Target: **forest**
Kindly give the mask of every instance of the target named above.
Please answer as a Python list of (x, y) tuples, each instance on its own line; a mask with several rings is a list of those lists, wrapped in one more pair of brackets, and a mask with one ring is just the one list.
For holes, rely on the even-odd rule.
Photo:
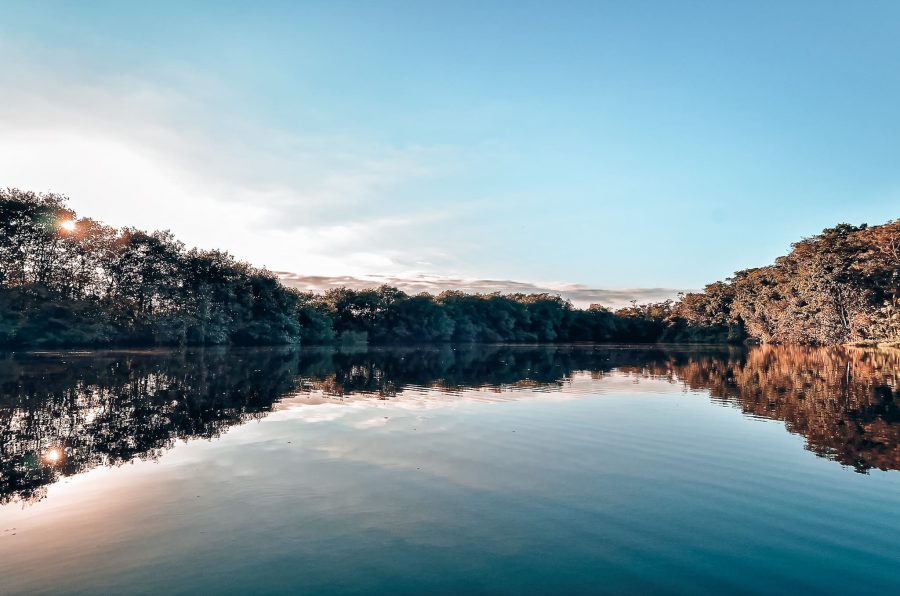
[(900, 340), (900, 219), (878, 226), (840, 225), (794, 244), (790, 253), (769, 266), (736, 272), (732, 278), (708, 285), (703, 292), (682, 294), (677, 300), (633, 305), (614, 311), (597, 304), (581, 310), (554, 294), (469, 294), (456, 291), (410, 295), (390, 286), (359, 290), (340, 288), (321, 293), (300, 291), (283, 285), (274, 273), (251, 266), (222, 251), (189, 249), (169, 232), (148, 232), (135, 228), (114, 228), (89, 218), (79, 218), (60, 194), (0, 189), (0, 346), (7, 348), (92, 346), (268, 345), (350, 343), (397, 344), (460, 342), (465, 343), (593, 342), (797, 343), (823, 345), (856, 342), (887, 342)]

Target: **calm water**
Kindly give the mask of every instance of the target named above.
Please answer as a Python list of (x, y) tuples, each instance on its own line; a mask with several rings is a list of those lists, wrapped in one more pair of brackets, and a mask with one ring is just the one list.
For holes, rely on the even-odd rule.
[(293, 350), (21, 354), (0, 356), (0, 594), (16, 593), (558, 593), (562, 592), (723, 593), (900, 593), (900, 351), (758, 347), (749, 351), (600, 347), (491, 347), (355, 351)]

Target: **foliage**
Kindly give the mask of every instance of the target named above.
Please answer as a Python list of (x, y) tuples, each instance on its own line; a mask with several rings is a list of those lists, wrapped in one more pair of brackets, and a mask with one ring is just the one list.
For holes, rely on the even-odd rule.
[(303, 321), (298, 315), (299, 295), (281, 284), (273, 273), (249, 266), (220, 251), (188, 250), (168, 232), (149, 233), (133, 228), (117, 230), (90, 219), (77, 219), (60, 195), (31, 193), (12, 189), (0, 193), (0, 343), (11, 346), (47, 346), (125, 344), (146, 345), (298, 343)]
[(147, 232), (134, 228), (115, 229), (88, 218), (77, 219), (63, 196), (11, 190), (0, 191), (0, 345), (31, 347), (79, 345), (249, 345), (341, 342), (389, 344), (459, 342), (743, 342), (832, 344), (864, 340), (881, 341), (900, 340), (900, 219), (876, 227), (841, 225), (794, 244), (792, 252), (769, 266), (737, 272), (731, 279), (708, 285), (703, 292), (684, 294), (676, 301), (632, 305), (613, 312), (596, 304), (582, 311), (554, 294), (468, 294), (456, 291), (411, 296), (394, 287), (354, 290), (342, 287), (319, 294), (286, 288), (272, 272), (252, 267), (221, 251), (188, 249), (168, 232)]
[(796, 343), (824, 345), (864, 341), (896, 341), (900, 336), (900, 219), (878, 226), (854, 226), (842, 224), (794, 244), (791, 252), (770, 266), (740, 271), (727, 281), (709, 285), (702, 294), (688, 294), (677, 304), (673, 315), (694, 328), (725, 329), (732, 335), (742, 329), (751, 339), (764, 343)]

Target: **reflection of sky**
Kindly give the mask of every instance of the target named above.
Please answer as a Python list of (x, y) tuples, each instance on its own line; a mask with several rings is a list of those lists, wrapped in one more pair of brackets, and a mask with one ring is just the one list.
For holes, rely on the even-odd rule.
[(396, 399), (304, 404), (298, 397), (265, 419), (233, 428), (218, 441), (193, 440), (166, 453), (158, 463), (142, 462), (79, 474), (49, 488), (48, 498), (24, 508), (14, 505), (0, 508), (0, 574), (7, 589), (46, 589), (61, 585), (112, 594), (137, 585), (145, 592), (234, 592), (314, 589), (379, 591), (389, 585), (400, 592), (423, 588), (455, 591), (489, 584), (533, 590), (543, 582), (573, 589), (586, 578), (613, 586), (650, 589), (659, 581), (692, 592), (701, 584), (755, 590), (790, 584), (808, 588), (897, 587), (890, 556), (900, 544), (887, 527), (898, 527), (900, 480), (894, 473), (855, 474), (802, 449), (803, 439), (785, 432), (782, 423), (749, 419), (679, 385), (617, 376), (600, 381), (576, 380), (599, 391), (490, 393), (477, 391), (451, 396), (429, 391)]

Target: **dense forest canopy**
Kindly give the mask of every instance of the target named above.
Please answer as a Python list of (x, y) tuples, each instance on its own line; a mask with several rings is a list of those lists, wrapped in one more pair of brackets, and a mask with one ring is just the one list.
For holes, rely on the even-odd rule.
[(799, 343), (824, 345), (863, 341), (897, 341), (900, 337), (900, 219), (878, 226), (842, 224), (794, 244), (792, 251), (769, 266), (739, 271), (725, 283), (719, 282), (707, 286), (704, 292), (684, 295), (673, 307), (672, 314), (689, 325), (702, 328), (713, 327), (738, 326), (751, 338), (763, 343)]
[(897, 340), (900, 336), (900, 220), (874, 227), (841, 225), (795, 244), (791, 253), (770, 266), (738, 272), (729, 281), (712, 283), (701, 293), (684, 294), (679, 300), (629, 306), (614, 312), (596, 304), (583, 310), (552, 294), (470, 294), (454, 291), (409, 295), (391, 286), (359, 290), (340, 288), (321, 293), (299, 291), (283, 285), (271, 271), (255, 268), (222, 251), (188, 249), (168, 232), (147, 232), (134, 228), (115, 229), (88, 218), (78, 218), (63, 196), (8, 189), (0, 192), (0, 345), (11, 347), (43, 347), (77, 345), (252, 345), (367, 341), (376, 343), (469, 342), (679, 341), (831, 344), (862, 340)]

